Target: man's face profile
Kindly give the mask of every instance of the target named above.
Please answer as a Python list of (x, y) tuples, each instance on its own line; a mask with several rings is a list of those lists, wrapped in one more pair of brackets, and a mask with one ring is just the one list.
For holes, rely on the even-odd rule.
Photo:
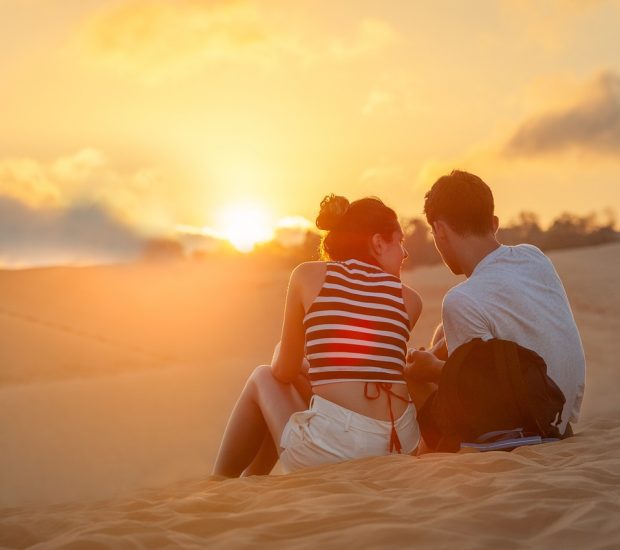
[(431, 233), (433, 237), (435, 246), (441, 257), (444, 263), (455, 275), (460, 275), (464, 273), (454, 252), (454, 238), (452, 238), (454, 232), (445, 221), (437, 220), (431, 224)]

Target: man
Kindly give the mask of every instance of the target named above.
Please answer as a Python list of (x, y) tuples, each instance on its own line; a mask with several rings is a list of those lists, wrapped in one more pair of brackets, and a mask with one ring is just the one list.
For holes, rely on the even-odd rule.
[(426, 195), (424, 210), (438, 250), (444, 262), (454, 274), (465, 275), (467, 279), (449, 290), (444, 299), (442, 309), (443, 339), (440, 330), (434, 339), (439, 340), (431, 351), (410, 350), (406, 374), (412, 386), (423, 382), (438, 383), (444, 362), (440, 359), (450, 355), (461, 345), (475, 338), (509, 340), (534, 351), (543, 358), (547, 366), (547, 373), (563, 392), (566, 399), (559, 431), (565, 435), (572, 433), (569, 422), (577, 422), (584, 390), (585, 358), (579, 334), (562, 284), (550, 260), (533, 245), (504, 246), (497, 241), (498, 219), (494, 214), (494, 202), (491, 190), (478, 176), (455, 169), (451, 174), (439, 178)]

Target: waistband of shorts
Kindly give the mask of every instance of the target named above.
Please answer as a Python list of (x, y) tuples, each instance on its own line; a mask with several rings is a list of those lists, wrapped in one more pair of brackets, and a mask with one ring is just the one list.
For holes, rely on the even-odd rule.
[[(315, 394), (311, 399), (309, 410), (317, 412), (343, 423), (353, 428), (372, 433), (376, 433), (383, 434), (391, 430), (392, 425), (389, 420), (385, 421), (366, 416), (346, 408)], [(397, 419), (395, 419), (395, 426), (397, 429), (409, 422), (415, 421), (416, 417), (415, 408), (410, 402), (402, 415)]]

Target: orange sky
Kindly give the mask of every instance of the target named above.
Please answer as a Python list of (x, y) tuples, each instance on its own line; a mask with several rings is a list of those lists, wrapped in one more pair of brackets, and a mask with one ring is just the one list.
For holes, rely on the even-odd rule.
[(353, 198), (376, 194), (406, 217), (420, 214), (424, 193), (437, 176), (456, 167), (477, 172), (495, 191), (498, 214), (507, 221), (523, 210), (538, 212), (545, 223), (564, 210), (581, 214), (620, 206), (620, 61), (617, 38), (620, 21), (620, 2), (598, 0), (500, 1), (284, 1), (230, 0), (220, 1), (0, 0), (0, 103), (3, 115), (0, 148), (0, 199), (28, 208), (30, 218), (93, 202), (141, 231), (166, 232), (179, 225), (217, 228), (223, 212), (239, 203), (260, 203), (271, 224), (288, 215), (313, 219), (322, 196), (332, 191)]

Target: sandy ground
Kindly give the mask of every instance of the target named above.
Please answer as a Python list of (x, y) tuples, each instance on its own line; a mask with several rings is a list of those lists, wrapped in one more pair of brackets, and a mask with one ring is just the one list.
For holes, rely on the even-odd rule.
[[(528, 548), (559, 544), (572, 548), (614, 548), (620, 546), (620, 413), (617, 339), (620, 332), (620, 244), (550, 254), (568, 292), (587, 352), (587, 388), (577, 437), (563, 442), (503, 453), (385, 457), (308, 470), (291, 475), (221, 481), (208, 476), (228, 414), (245, 379), (255, 365), (268, 361), (279, 334), (288, 270), (245, 262), (220, 265), (200, 263), (45, 269), (0, 273), (0, 546), (113, 547), (172, 546), (316, 548), (350, 545), (367, 548), (426, 546)], [(442, 265), (406, 273), (404, 279), (422, 293), (426, 307), (410, 343), (426, 344), (439, 317), (441, 297), (457, 280)]]

